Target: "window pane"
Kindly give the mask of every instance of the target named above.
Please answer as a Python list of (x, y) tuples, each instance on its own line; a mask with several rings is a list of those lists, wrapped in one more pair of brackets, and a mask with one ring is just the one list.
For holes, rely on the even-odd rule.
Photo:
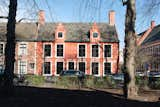
[(93, 38), (97, 38), (98, 37), (98, 33), (93, 33)]
[(69, 70), (74, 70), (74, 62), (69, 62)]
[(62, 57), (63, 55), (63, 45), (57, 45), (57, 56), (58, 56)]
[(22, 55), (26, 55), (27, 49), (27, 45), (25, 44), (20, 44), (19, 49), (19, 54)]
[(95, 74), (98, 75), (99, 66), (97, 65), (100, 65), (96, 62), (92, 63), (92, 74), (95, 75)]
[(85, 57), (85, 45), (79, 45), (79, 57)]
[(63, 69), (63, 62), (57, 62), (57, 74), (61, 74), (60, 73)]
[(26, 61), (19, 61), (19, 73), (22, 74), (26, 74), (27, 72), (27, 65)]
[(61, 32), (58, 33), (58, 38), (62, 38), (63, 37), (63, 33)]
[(104, 53), (105, 57), (111, 57), (111, 45), (105, 45), (105, 49)]
[(4, 54), (3, 53), (3, 44), (0, 44), (0, 55)]
[(108, 62), (104, 63), (104, 74), (110, 74), (111, 72), (111, 63), (106, 63)]
[(51, 56), (51, 45), (49, 44), (50, 45), (45, 45), (44, 54), (46, 56)]
[(45, 62), (44, 65), (44, 74), (50, 74), (51, 72), (51, 65), (50, 64), (52, 63), (48, 62)]
[(84, 72), (85, 74), (85, 62), (79, 62), (79, 70)]
[(99, 51), (98, 46), (99, 45), (92, 45), (92, 57), (98, 57), (99, 56), (98, 51)]

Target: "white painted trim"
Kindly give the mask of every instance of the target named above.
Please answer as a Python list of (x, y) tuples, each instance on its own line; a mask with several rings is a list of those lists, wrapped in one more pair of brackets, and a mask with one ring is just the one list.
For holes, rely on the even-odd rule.
[(85, 64), (85, 74), (87, 74), (86, 67), (87, 69), (87, 61), (78, 61), (77, 69), (79, 70), (79, 64), (80, 62), (84, 62)]
[(103, 69), (102, 72), (103, 70), (103, 76), (106, 76), (104, 69), (104, 64), (107, 62), (107, 63), (111, 63), (111, 75), (113, 71), (112, 69), (113, 63), (114, 62), (110, 61), (103, 61), (103, 67), (102, 65)]
[(20, 74), (20, 61), (24, 61), (26, 64), (26, 72), (23, 74), (27, 74), (27, 69), (28, 71), (27, 67), (28, 69), (28, 64), (27, 60), (18, 60), (18, 74)]
[[(18, 42), (18, 55), (28, 55), (28, 42)], [(20, 45), (22, 44), (26, 44), (26, 53), (24, 54), (20, 54)]]
[[(83, 43), (78, 43), (77, 48), (77, 55), (78, 53), (77, 57), (80, 58), (87, 58), (87, 44)], [(85, 47), (85, 56), (84, 57), (80, 57), (79, 54), (79, 45), (84, 45)]]
[(92, 61), (90, 63), (90, 73), (92, 76), (92, 67), (92, 63), (98, 63), (98, 74), (97, 75), (93, 75), (94, 76), (100, 76), (100, 62), (96, 62)]
[[(43, 43), (43, 59), (44, 57), (47, 58), (52, 58), (53, 55), (52, 54), (52, 43)], [(45, 50), (45, 45), (51, 45), (51, 50), (50, 54), (51, 56), (45, 56), (47, 57), (44, 56)]]
[[(64, 39), (64, 32), (62, 31), (58, 31), (57, 34), (56, 33), (57, 36), (56, 36), (58, 40), (59, 39)], [(62, 38), (59, 38), (58, 36), (58, 32), (59, 33), (62, 33)]]
[(70, 60), (67, 60), (67, 70), (69, 70), (69, 62), (73, 62), (74, 64), (74, 71), (76, 67), (76, 61), (72, 60), (68, 59)]
[[(65, 58), (65, 43), (56, 43), (55, 46), (55, 58)], [(63, 45), (63, 56), (61, 57), (57, 56), (57, 45)]]
[(59, 74), (57, 74), (57, 62), (63, 62), (63, 71), (64, 69), (65, 64), (63, 59), (63, 61), (62, 61), (55, 60), (55, 71), (54, 75), (57, 76), (59, 76)]
[[(103, 44), (103, 58), (112, 58), (113, 56), (112, 52), (113, 48), (112, 50), (113, 47), (113, 44)], [(105, 52), (105, 45), (110, 45), (111, 47), (111, 57), (105, 57), (104, 50)]]
[[(100, 47), (99, 49), (100, 45), (101, 44), (90, 44), (90, 58), (100, 58)], [(98, 45), (98, 57), (92, 57), (92, 46), (94, 45)]]
[(45, 61), (43, 64), (43, 74), (41, 75), (46, 76), (52, 76), (52, 61), (47, 61), (45, 62), (50, 62), (51, 66), (50, 64), (50, 74), (44, 74), (44, 65)]

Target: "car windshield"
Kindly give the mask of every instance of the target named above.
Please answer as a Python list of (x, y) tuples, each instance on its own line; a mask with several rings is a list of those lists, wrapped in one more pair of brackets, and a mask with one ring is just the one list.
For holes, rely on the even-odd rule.
[(64, 71), (64, 75), (75, 75), (77, 72), (78, 71), (70, 70), (68, 71)]

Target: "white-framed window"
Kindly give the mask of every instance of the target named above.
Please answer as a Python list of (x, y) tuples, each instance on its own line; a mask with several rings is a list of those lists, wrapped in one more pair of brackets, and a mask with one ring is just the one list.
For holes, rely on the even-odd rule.
[(98, 33), (97, 32), (93, 32), (93, 38), (98, 38)]
[(99, 46), (97, 45), (92, 45), (92, 57), (99, 57)]
[(51, 75), (51, 62), (44, 62), (43, 69), (43, 75)]
[(58, 76), (63, 69), (63, 64), (65, 63), (61, 62), (56, 62), (56, 74), (58, 74)]
[(34, 70), (35, 66), (35, 63), (29, 63), (29, 65), (30, 69)]
[(18, 63), (18, 73), (21, 74), (27, 74), (27, 61), (25, 61), (19, 60)]
[(79, 70), (84, 72), (85, 74), (86, 67), (86, 63), (84, 62), (80, 62), (78, 63), (79, 69)]
[(111, 62), (104, 62), (104, 75), (111, 74)]
[(63, 32), (58, 32), (58, 38), (63, 38)]
[(74, 66), (75, 68), (74, 63), (74, 62), (68, 62), (68, 70), (74, 70)]
[(0, 55), (3, 55), (4, 53), (4, 44), (2, 43), (0, 43)]
[(84, 45), (82, 44), (81, 46), (81, 43), (78, 47), (78, 53), (79, 55), (77, 56), (81, 57), (85, 57), (86, 55), (86, 45)]
[(20, 42), (18, 51), (19, 55), (26, 55), (27, 53), (27, 44), (25, 43), (21, 43)]
[(44, 44), (44, 57), (51, 57), (51, 44)]
[(59, 57), (63, 57), (64, 55), (64, 45), (62, 44), (57, 44), (56, 49), (56, 56)]
[(92, 72), (92, 75), (99, 75), (99, 63), (97, 62), (92, 62), (91, 64), (92, 70), (91, 68)]
[(110, 45), (104, 45), (104, 57), (111, 57), (112, 55), (111, 50), (112, 52), (112, 46)]

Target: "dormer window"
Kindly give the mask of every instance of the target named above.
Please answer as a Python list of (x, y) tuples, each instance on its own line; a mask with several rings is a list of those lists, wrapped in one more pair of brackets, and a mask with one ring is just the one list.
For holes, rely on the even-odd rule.
[(98, 33), (96, 32), (93, 33), (93, 38), (97, 38), (98, 37)]
[(63, 38), (63, 33), (62, 32), (58, 32), (58, 38)]

